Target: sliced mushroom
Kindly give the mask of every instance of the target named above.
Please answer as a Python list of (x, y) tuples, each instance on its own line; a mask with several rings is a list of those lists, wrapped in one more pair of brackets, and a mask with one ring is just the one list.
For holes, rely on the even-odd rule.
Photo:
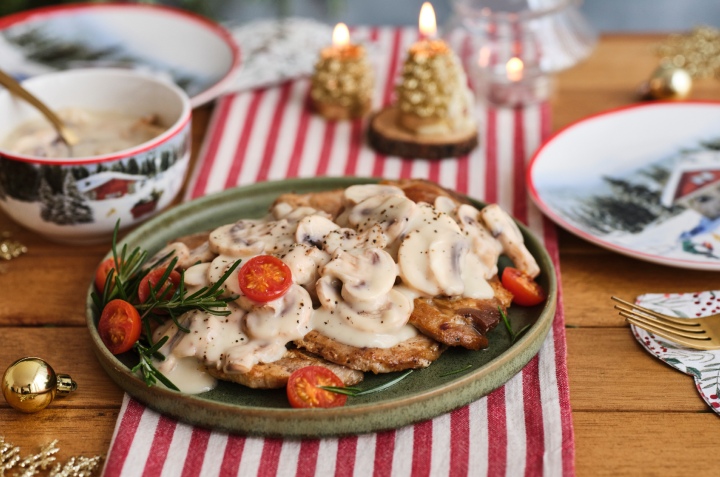
[(208, 287), (212, 285), (208, 277), (211, 263), (200, 263), (190, 267), (184, 271), (184, 282), (187, 289), (187, 293), (191, 294), (203, 287)]
[(400, 276), (405, 284), (427, 296), (444, 295), (450, 295), (462, 293), (462, 284), (460, 263), (462, 258), (462, 254), (467, 252), (459, 244), (464, 243), (464, 239), (457, 223), (446, 214), (436, 212), (433, 207), (427, 204), (420, 204), (410, 224), (409, 231), (402, 240), (398, 252), (398, 263)]
[(488, 230), (484, 224), (480, 216), (480, 212), (475, 207), (468, 205), (461, 205), (456, 211), (457, 220), (462, 230), (471, 242), (471, 250), (478, 256), (486, 271), (485, 278), (489, 279), (497, 274), (497, 261), (503, 249), (502, 245)]
[(191, 253), (189, 249), (183, 242), (174, 242), (165, 246), (146, 262), (144, 268), (166, 266), (173, 258), (177, 257), (179, 267), (181, 262), (186, 262)]
[(209, 234), (209, 247), (216, 254), (240, 257), (249, 257), (263, 253), (284, 253), (294, 241), (296, 223), (292, 223), (286, 219), (281, 219), (277, 221), (242, 220), (235, 223), (219, 227)]
[(492, 234), (502, 245), (504, 254), (508, 256), (515, 266), (517, 268), (532, 277), (536, 277), (540, 273), (540, 269), (537, 263), (525, 246), (521, 231), (517, 225), (507, 213), (498, 204), (492, 204), (487, 206), (480, 211), (480, 215), (483, 221)]
[(408, 230), (409, 220), (415, 213), (417, 205), (406, 197), (397, 195), (379, 195), (370, 197), (352, 208), (348, 217), (349, 223), (356, 227), (359, 233), (363, 233), (377, 224), (382, 228), (383, 232), (387, 235), (389, 244), (402, 235)]
[(397, 274), (397, 266), (391, 256), (386, 252), (377, 248), (364, 249), (366, 250), (337, 251), (334, 255), (332, 260), (319, 271), (322, 277), (319, 281), (321, 286), (338, 281), (342, 283), (341, 295), (343, 299), (351, 304), (379, 306), (393, 287)]
[(385, 195), (394, 195), (405, 196), (404, 192), (400, 188), (391, 185), (377, 184), (366, 184), (362, 185), (354, 185), (345, 189), (344, 196), (346, 206), (353, 206), (371, 197)]
[(297, 285), (293, 284), (282, 297), (254, 308), (245, 316), (245, 331), (252, 339), (267, 340), (279, 340), (284, 343), (301, 338), (310, 330), (309, 324), (313, 309), (312, 302), (308, 293), (305, 289)]
[(212, 261), (217, 255), (210, 248), (209, 242), (205, 241), (200, 245), (190, 250), (187, 257), (178, 261), (178, 264), (181, 268), (186, 269), (198, 263), (204, 263)]
[[(330, 261), (331, 257), (330, 254), (313, 246), (303, 243), (296, 243), (290, 249), (288, 253), (281, 257), (291, 270), (294, 282), (304, 287), (315, 288), (311, 286), (319, 279), (318, 269)], [(313, 288), (311, 295), (315, 292)]]
[(316, 215), (312, 215), (303, 218), (299, 222), (295, 234), (295, 238), (296, 242), (310, 245), (319, 249), (323, 247), (323, 242), (325, 238), (330, 232), (340, 227), (332, 221), (322, 216)]
[[(218, 282), (231, 266), (238, 260), (237, 258), (223, 255), (219, 255), (211, 262), (208, 268), (208, 281), (213, 285)], [(237, 277), (240, 266), (239, 265), (225, 281), (222, 286), (224, 296), (237, 295), (243, 294), (239, 287), (238, 277)]]
[(380, 226), (377, 224), (363, 233), (359, 233), (350, 228), (340, 228), (332, 231), (326, 235), (323, 245), (324, 250), (331, 254), (340, 250), (345, 251), (361, 248), (365, 248), (370, 247), (383, 249), (387, 247), (388, 243), (387, 237)]

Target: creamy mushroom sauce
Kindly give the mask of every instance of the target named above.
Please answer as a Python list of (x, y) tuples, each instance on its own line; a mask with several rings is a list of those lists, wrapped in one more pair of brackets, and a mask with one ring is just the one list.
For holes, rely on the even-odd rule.
[(1, 143), (2, 148), (8, 151), (30, 156), (54, 158), (85, 157), (108, 154), (124, 150), (144, 143), (162, 134), (167, 128), (160, 126), (157, 116), (141, 117), (106, 111), (91, 111), (75, 108), (58, 110), (57, 114), (81, 141), (70, 149), (59, 139), (56, 131), (47, 120), (41, 118), (25, 122), (13, 130)]
[(313, 329), (342, 343), (358, 347), (389, 348), (416, 335), (416, 329), (408, 323), (415, 297), (460, 296), (482, 299), (493, 297), (493, 291), (487, 280), (497, 274), (497, 258), (502, 253), (526, 259), (522, 236), (510, 217), (498, 207), (486, 215), (469, 205), (458, 206), (449, 198), (439, 197), (434, 205), (412, 202), (398, 187), (383, 185), (355, 185), (344, 192), (345, 210), (334, 222), (328, 214), (307, 207), (293, 208), (287, 204), (278, 203), (264, 219), (244, 220), (219, 227), (210, 233), (207, 245), (190, 250), (182, 244), (171, 244), (156, 255), (161, 257), (173, 249), (187, 269), (184, 276), (189, 292), (216, 283), (234, 262), (263, 254), (272, 254), (282, 259), (292, 271), (293, 285), (282, 297), (264, 304), (258, 304), (243, 296), (238, 284), (238, 267), (224, 284), (224, 294), (240, 296), (230, 304), (230, 316), (220, 317), (196, 311), (183, 315), (179, 321), (190, 333), (181, 332), (172, 321), (156, 330), (154, 338), (159, 341), (166, 334), (170, 339), (160, 351), (168, 358), (156, 364), (182, 391), (196, 393), (211, 389), (215, 384), (204, 369), (210, 367), (227, 374), (248, 372), (255, 364), (279, 360), (286, 351), (286, 344), (300, 338)]

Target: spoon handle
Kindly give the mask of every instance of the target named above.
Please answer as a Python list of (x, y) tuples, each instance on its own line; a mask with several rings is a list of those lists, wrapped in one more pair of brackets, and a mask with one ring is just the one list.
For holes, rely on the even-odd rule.
[(61, 119), (41, 101), (23, 87), (13, 78), (0, 69), (0, 84), (6, 87), (13, 94), (23, 99), (38, 109), (51, 123), (57, 131), (61, 138), (68, 146), (72, 146), (78, 143), (79, 139), (71, 130), (66, 127)]

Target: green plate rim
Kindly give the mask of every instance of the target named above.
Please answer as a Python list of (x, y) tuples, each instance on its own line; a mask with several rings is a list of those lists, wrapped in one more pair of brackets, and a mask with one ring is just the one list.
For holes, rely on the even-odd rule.
[[(132, 397), (161, 413), (190, 424), (222, 431), (237, 432), (253, 435), (288, 437), (313, 437), (336, 436), (378, 431), (395, 428), (432, 418), (468, 404), (486, 395), (506, 382), (523, 368), (538, 352), (552, 325), (555, 313), (557, 296), (557, 281), (554, 265), (547, 251), (536, 237), (522, 224), (518, 224), (522, 231), (529, 249), (540, 265), (544, 278), (547, 282), (548, 300), (539, 309), (536, 321), (518, 340), (489, 362), (465, 374), (461, 374), (440, 386), (403, 396), (340, 408), (316, 409), (272, 408), (233, 404), (209, 400), (198, 396), (179, 393), (158, 387), (149, 387), (104, 346), (96, 330), (96, 320), (90, 295), (94, 285), (89, 285), (86, 302), (86, 321), (95, 353), (101, 365), (111, 378)], [(119, 244), (131, 247), (139, 246), (161, 233), (162, 228), (171, 222), (177, 228), (191, 229), (201, 222), (198, 214), (230, 204), (243, 197), (293, 191), (319, 191), (340, 188), (355, 184), (375, 183), (381, 180), (374, 178), (327, 177), (270, 181), (233, 188), (190, 201), (165, 211), (128, 234)], [(484, 203), (470, 198), (475, 206), (482, 207)], [(238, 220), (244, 214), (240, 210)], [(262, 209), (268, 208), (265, 202)]]

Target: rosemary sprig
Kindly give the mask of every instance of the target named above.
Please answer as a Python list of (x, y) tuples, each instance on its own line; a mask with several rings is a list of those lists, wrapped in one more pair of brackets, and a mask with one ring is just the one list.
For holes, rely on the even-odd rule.
[(461, 373), (472, 368), (474, 366), (471, 364), (467, 364), (467, 365), (461, 368), (441, 374), (438, 375), (438, 377), (444, 377), (453, 375)]
[(111, 299), (120, 298), (130, 302), (129, 297), (133, 296), (137, 290), (137, 286), (141, 277), (138, 277), (138, 272), (147, 258), (147, 252), (137, 247), (132, 250), (129, 254), (127, 244), (124, 244), (119, 254), (117, 248), (117, 241), (120, 222), (118, 221), (113, 232), (112, 243), (112, 254), (115, 267), (108, 273), (101, 296), (93, 291), (90, 296), (99, 313)]
[[(230, 266), (219, 280), (210, 287), (204, 287), (186, 297), (184, 272), (180, 272), (180, 282), (171, 296), (167, 296), (168, 278), (177, 265), (178, 260), (173, 251), (146, 266), (147, 252), (136, 246), (130, 253), (126, 243), (118, 253), (117, 239), (119, 231), (119, 220), (112, 236), (112, 256), (116, 267), (108, 273), (102, 293), (91, 292), (91, 297), (99, 315), (108, 302), (116, 298), (122, 299), (132, 304), (141, 314), (144, 339), (148, 345), (136, 341), (133, 348), (139, 358), (137, 365), (132, 368), (132, 372), (140, 372), (146, 384), (150, 386), (160, 382), (169, 388), (178, 391), (177, 387), (153, 365), (152, 358), (162, 361), (166, 358), (158, 351), (168, 340), (167, 336), (153, 344), (151, 319), (163, 323), (169, 317), (181, 332), (190, 332), (177, 318), (187, 311), (200, 310), (217, 316), (226, 316), (231, 313), (226, 304), (238, 298), (234, 295), (222, 297), (224, 290), (223, 285), (240, 263), (240, 259)], [(144, 303), (139, 303), (137, 292), (142, 279), (161, 264), (167, 263), (171, 259), (157, 284), (150, 286), (150, 298)]]
[(158, 359), (162, 361), (166, 358), (158, 351), (167, 341), (169, 337), (165, 336), (152, 346), (148, 347), (143, 345), (139, 341), (135, 343), (134, 347), (139, 357), (139, 363), (130, 370), (134, 373), (140, 371), (145, 382), (149, 386), (155, 385), (158, 381), (170, 389), (180, 391), (178, 387), (159, 371), (152, 363), (152, 358)]
[(163, 311), (170, 315), (177, 326), (185, 332), (190, 331), (178, 324), (177, 317), (188, 311), (199, 310), (218, 316), (226, 316), (231, 313), (227, 308), (227, 303), (239, 298), (235, 295), (222, 297), (224, 290), (222, 286), (232, 273), (240, 264), (242, 260), (238, 260), (229, 267), (218, 281), (210, 287), (204, 287), (187, 297), (183, 271), (180, 275), (180, 282), (172, 296), (166, 297), (164, 292), (165, 284), (174, 266), (177, 262), (177, 258), (174, 258), (161, 278), (155, 286), (150, 287), (150, 297), (146, 303), (134, 305), (142, 314), (143, 319), (153, 312)]
[(354, 387), (317, 386), (318, 388), (335, 393), (356, 397), (382, 391), (400, 382), (413, 372), (413, 369), (407, 371), (400, 376), (386, 383), (370, 388), (364, 390)]
[(515, 343), (515, 342), (531, 325), (529, 324), (525, 326), (517, 332), (513, 332), (511, 325), (507, 316), (505, 312), (502, 308), (498, 306), (499, 312), (507, 330), (510, 335), (511, 339), (511, 343)]

